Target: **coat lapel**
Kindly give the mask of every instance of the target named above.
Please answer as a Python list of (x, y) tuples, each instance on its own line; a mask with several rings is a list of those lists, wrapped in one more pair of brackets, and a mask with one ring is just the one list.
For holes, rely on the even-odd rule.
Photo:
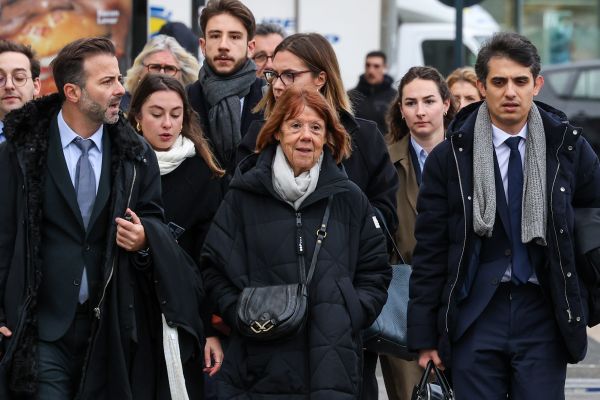
[(111, 158), (110, 137), (106, 128), (104, 128), (102, 143), (102, 164), (100, 180), (94, 206), (88, 227), (88, 234), (92, 229), (94, 224), (97, 220), (98, 216), (108, 200), (110, 195), (111, 183)]
[(48, 154), (47, 162), (49, 173), (65, 200), (73, 212), (82, 229), (84, 229), (83, 221), (81, 215), (74, 187), (68, 171), (63, 151), (56, 117), (54, 117), (51, 122), (49, 131)]
[(412, 168), (412, 162), (409, 155), (410, 137), (411, 136), (407, 135), (404, 138), (388, 146), (388, 149), (392, 163), (400, 166), (404, 174), (404, 183), (406, 188), (404, 191), (411, 208), (416, 216), (416, 201), (419, 189), (414, 168)]

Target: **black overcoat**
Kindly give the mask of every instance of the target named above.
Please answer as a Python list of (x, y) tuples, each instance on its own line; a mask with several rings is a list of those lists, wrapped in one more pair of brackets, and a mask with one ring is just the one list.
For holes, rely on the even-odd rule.
[[(111, 140), (111, 187), (109, 218), (103, 267), (103, 283), (98, 298), (89, 298), (95, 310), (92, 335), (77, 399), (146, 399), (169, 398), (162, 352), (161, 313), (165, 315), (170, 325), (179, 328), (184, 363), (199, 355), (202, 347), (202, 325), (198, 312), (202, 294), (200, 279), (191, 261), (171, 237), (163, 217), (159, 172), (155, 154), (141, 136), (135, 133), (122, 115), (117, 123), (104, 127)], [(35, 383), (37, 360), (36, 302), (39, 283), (44, 278), (41, 274), (40, 246), (42, 238), (42, 209), (49, 127), (63, 104), (56, 94), (30, 102), (7, 117), (4, 130), (8, 141), (0, 145), (0, 227), (0, 322), (13, 330), (13, 336), (5, 341), (5, 352), (0, 364), (0, 397), (4, 399), (21, 399), (13, 393), (9, 394), (6, 383), (10, 380), (30, 389)], [(136, 256), (116, 246), (116, 217), (123, 216), (128, 206), (140, 216), (152, 254), (146, 262), (136, 261)]]

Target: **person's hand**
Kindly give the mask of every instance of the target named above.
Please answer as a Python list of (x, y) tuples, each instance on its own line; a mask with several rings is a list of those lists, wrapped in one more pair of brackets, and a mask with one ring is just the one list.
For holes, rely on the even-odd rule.
[(5, 336), (3, 337), (8, 337), (12, 336), (12, 332), (5, 326), (1, 327), (0, 328), (0, 335)]
[(419, 355), (418, 362), (421, 368), (426, 369), (429, 360), (433, 360), (436, 367), (443, 371), (445, 368), (440, 358), (437, 350), (433, 349), (425, 349), (419, 351)]
[(206, 342), (204, 350), (204, 356), (205, 368), (202, 370), (205, 372), (211, 377), (215, 375), (221, 368), (224, 355), (219, 338), (216, 336), (206, 337)]
[(131, 216), (131, 222), (123, 218), (116, 218), (117, 228), (116, 242), (119, 247), (131, 252), (147, 248), (144, 228), (139, 218), (129, 207), (126, 211), (126, 216)]

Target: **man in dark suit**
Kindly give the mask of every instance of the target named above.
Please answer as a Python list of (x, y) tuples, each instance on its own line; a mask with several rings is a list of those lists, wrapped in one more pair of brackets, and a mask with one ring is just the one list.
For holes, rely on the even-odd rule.
[(205, 60), (200, 72), (198, 81), (188, 87), (188, 96), (191, 104), (199, 116), (205, 134), (210, 141), (217, 159), (228, 175), (232, 175), (235, 167), (235, 154), (239, 143), (253, 120), (262, 119), (262, 113), (253, 114), (252, 110), (262, 98), (262, 88), (266, 82), (255, 76), (256, 66), (252, 60), (248, 58), (254, 51), (255, 43), (253, 39), (256, 25), (252, 12), (238, 0), (210, 0), (201, 13), (200, 22), (202, 33), (200, 44)]
[(600, 204), (600, 168), (597, 158), (578, 128), (571, 126), (563, 113), (547, 105), (533, 101), (543, 84), (537, 50), (527, 38), (513, 33), (498, 33), (480, 49), (475, 67), (480, 91), (485, 95), (485, 101), (470, 105), (459, 113), (449, 128), (448, 139), (433, 150), (424, 168), (417, 208), (416, 238), (408, 315), (408, 345), (419, 352), (419, 364), (424, 367), (431, 359), (438, 367), (450, 366), (457, 399), (563, 399), (567, 362), (578, 362), (584, 358), (587, 344), (588, 291), (575, 256), (574, 235), (574, 213), (579, 208), (597, 208)]
[[(129, 339), (136, 335), (132, 319), (135, 311), (139, 325), (139, 299), (133, 306), (138, 277), (130, 273), (129, 257), (143, 260), (147, 253), (135, 254), (148, 248), (146, 224), (162, 224), (159, 171), (154, 153), (119, 114), (119, 104), (124, 90), (113, 43), (104, 37), (78, 40), (64, 47), (52, 63), (53, 72), (59, 93), (33, 101), (11, 114), (4, 123), (7, 142), (0, 145), (0, 185), (3, 189), (0, 199), (0, 331), (6, 344), (0, 366), (0, 397), (69, 400), (75, 398), (127, 398), (135, 368), (125, 367), (125, 363), (106, 361), (125, 351), (129, 360), (133, 359)], [(100, 372), (90, 372), (90, 364)], [(102, 352), (103, 363), (97, 356)], [(144, 341), (136, 339), (140, 347)]]

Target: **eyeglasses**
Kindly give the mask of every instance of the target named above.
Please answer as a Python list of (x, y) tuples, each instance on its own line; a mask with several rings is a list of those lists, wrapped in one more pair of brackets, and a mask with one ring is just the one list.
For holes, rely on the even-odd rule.
[[(26, 84), (27, 80), (31, 78), (32, 77), (28, 76), (24, 73), (16, 73), (18, 74), (11, 75), (11, 79), (14, 86), (17, 87), (22, 87)], [(5, 75), (0, 75), (0, 87), (4, 87), (8, 81), (8, 77)]]
[(253, 56), (252, 59), (252, 60), (258, 63), (260, 63), (262, 64), (267, 62), (269, 58), (270, 59), (273, 60), (274, 56), (275, 55), (268, 55), (268, 54), (264, 52), (261, 52)]
[(172, 76), (176, 75), (179, 70), (180, 72), (180, 69), (175, 66), (167, 64), (146, 64), (148, 65), (144, 65), (150, 74), (151, 73), (162, 73), (166, 75)]
[(311, 70), (297, 71), (287, 71), (280, 74), (276, 72), (271, 70), (266, 70), (268, 71), (264, 71), (264, 76), (267, 81), (270, 85), (273, 85), (277, 78), (281, 79), (281, 82), (286, 86), (292, 85), (294, 83), (295, 77), (301, 74), (312, 72)]

